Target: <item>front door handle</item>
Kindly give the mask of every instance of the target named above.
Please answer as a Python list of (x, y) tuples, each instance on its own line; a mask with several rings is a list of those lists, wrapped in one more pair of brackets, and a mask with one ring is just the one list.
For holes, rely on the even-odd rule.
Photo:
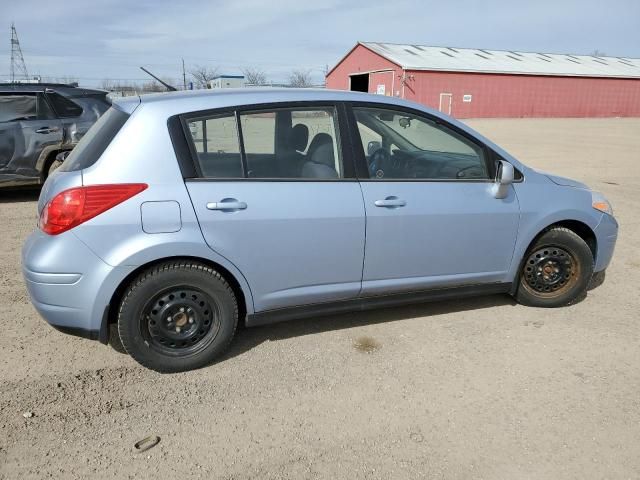
[(60, 129), (57, 127), (42, 127), (35, 130), (35, 132), (41, 134), (45, 134), (54, 133), (58, 131)]
[(373, 203), (376, 207), (395, 208), (403, 207), (406, 205), (406, 201), (400, 199), (394, 196), (390, 196), (382, 200), (377, 200)]
[(231, 211), (239, 210), (243, 210), (247, 208), (247, 203), (230, 198), (226, 198), (218, 202), (210, 202), (206, 204), (206, 208), (210, 210)]

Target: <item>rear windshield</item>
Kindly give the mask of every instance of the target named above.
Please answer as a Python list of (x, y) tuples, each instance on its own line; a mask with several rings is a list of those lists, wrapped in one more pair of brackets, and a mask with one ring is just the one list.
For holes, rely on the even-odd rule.
[(96, 162), (128, 119), (129, 115), (112, 107), (107, 110), (89, 130), (82, 138), (72, 152), (59, 169), (61, 171), (74, 171), (87, 168)]

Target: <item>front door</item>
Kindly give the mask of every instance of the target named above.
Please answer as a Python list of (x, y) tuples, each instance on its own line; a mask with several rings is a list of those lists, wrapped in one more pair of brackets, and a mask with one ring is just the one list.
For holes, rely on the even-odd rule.
[(187, 119), (189, 129), (195, 141), (191, 144), (203, 179), (186, 182), (206, 243), (215, 251), (233, 263), (245, 277), (250, 286), (256, 312), (279, 308), (355, 298), (360, 291), (364, 250), (365, 218), (360, 186), (354, 177), (350, 159), (342, 156), (336, 107), (328, 105), (290, 108), (263, 109), (219, 114)]
[(513, 188), (505, 199), (495, 199), (490, 192), (492, 170), (486, 149), (456, 130), (435, 122), (418, 113), (362, 106), (353, 108), (369, 171), (369, 179), (361, 182), (367, 218), (365, 258), (362, 295), (368, 295), (454, 286), (506, 282), (515, 244), (519, 220), (519, 207)]

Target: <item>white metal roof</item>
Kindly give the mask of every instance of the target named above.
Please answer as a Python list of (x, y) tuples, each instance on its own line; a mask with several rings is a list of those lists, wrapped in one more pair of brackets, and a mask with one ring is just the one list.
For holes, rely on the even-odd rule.
[(542, 53), (429, 46), (371, 42), (360, 42), (360, 44), (407, 70), (423, 70), (541, 75), (634, 78), (640, 78), (640, 59), (635, 58)]

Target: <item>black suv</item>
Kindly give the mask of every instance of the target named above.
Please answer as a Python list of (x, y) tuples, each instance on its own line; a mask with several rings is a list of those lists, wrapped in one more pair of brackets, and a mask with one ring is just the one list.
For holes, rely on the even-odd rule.
[(42, 183), (46, 178), (59, 164), (65, 153), (71, 150), (99, 117), (109, 108), (110, 103), (106, 97), (108, 92), (81, 88), (73, 85), (40, 83), (36, 84), (0, 84), (0, 188), (4, 187)]

